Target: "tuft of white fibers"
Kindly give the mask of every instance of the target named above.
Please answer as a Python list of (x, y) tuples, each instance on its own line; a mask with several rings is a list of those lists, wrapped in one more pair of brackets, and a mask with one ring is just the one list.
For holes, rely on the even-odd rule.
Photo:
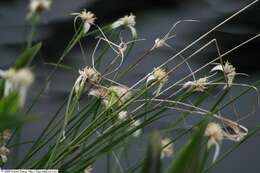
[(6, 129), (0, 133), (0, 143), (2, 143), (2, 144), (7, 142), (5, 141), (7, 141), (11, 138), (12, 134), (12, 131), (10, 129)]

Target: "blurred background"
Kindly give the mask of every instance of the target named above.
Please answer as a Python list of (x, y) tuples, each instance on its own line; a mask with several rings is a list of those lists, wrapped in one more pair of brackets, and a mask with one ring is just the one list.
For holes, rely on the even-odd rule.
[[(136, 15), (138, 38), (144, 38), (147, 40), (138, 43), (135, 49), (131, 54), (126, 64), (133, 62), (136, 57), (153, 45), (154, 41), (157, 37), (162, 37), (170, 28), (173, 24), (179, 20), (188, 19), (199, 20), (200, 22), (180, 24), (176, 29), (177, 36), (170, 40), (169, 44), (177, 50), (182, 49), (201, 35), (231, 15), (251, 2), (253, 0), (157, 0), (54, 0), (50, 11), (43, 14), (38, 27), (35, 42), (43, 41), (43, 48), (40, 53), (40, 57), (37, 61), (34, 66), (37, 76), (34, 88), (30, 93), (31, 96), (29, 102), (37, 93), (42, 85), (47, 74), (53, 67), (46, 65), (46, 62), (56, 62), (74, 33), (73, 24), (73, 18), (70, 14), (74, 12), (78, 12), (84, 9), (94, 12), (98, 18), (97, 24), (101, 26), (110, 23), (123, 16), (132, 13)], [(0, 0), (0, 69), (7, 69), (12, 65), (14, 61), (22, 51), (26, 44), (26, 36), (30, 28), (29, 22), (25, 20), (29, 1), (13, 0)], [(244, 12), (215, 31), (193, 47), (191, 51), (195, 50), (213, 38), (217, 39), (222, 53), (225, 52), (260, 32), (260, 3), (256, 3), (255, 5)], [(69, 92), (77, 76), (77, 72), (73, 73), (71, 71), (59, 70), (50, 84), (49, 87), (33, 110), (33, 114), (38, 117), (38, 123), (33, 123), (27, 126), (23, 135), (24, 140), (31, 139), (38, 134), (40, 130), (47, 122), (50, 117), (61, 103)], [(260, 167), (260, 157), (259, 153), (260, 139), (259, 135), (244, 143), (238, 150), (233, 153), (223, 162), (221, 162), (213, 172), (259, 173)], [(236, 77), (236, 82), (251, 83), (260, 79), (259, 47), (260, 39), (256, 39), (238, 50), (228, 55), (228, 59), (236, 68), (238, 72), (249, 74), (249, 77), (242, 76)], [(148, 56), (149, 60), (140, 64), (123, 82), (130, 85), (134, 83), (157, 65), (162, 63), (174, 53), (165, 47)], [(199, 67), (204, 63), (213, 59), (218, 55), (214, 46), (209, 46), (189, 62), (194, 70)], [(252, 92), (238, 101), (236, 104), (240, 118), (245, 116), (252, 111), (253, 106), (256, 102), (256, 94)], [(82, 55), (78, 45), (65, 59), (63, 63), (71, 66), (76, 69), (86, 66), (82, 62)], [(259, 111), (255, 106), (254, 112), (240, 123), (251, 129), (260, 123)], [(95, 45), (95, 39), (91, 38), (83, 42), (86, 52), (87, 62), (90, 62), (91, 54)], [(184, 70), (179, 70), (174, 75), (178, 79), (185, 74)], [(233, 119), (240, 119), (234, 115), (233, 110), (228, 110), (224, 113), (230, 114)], [(224, 142), (222, 150), (230, 146), (230, 142)], [(168, 122), (162, 120), (158, 124), (159, 127)], [(97, 168), (95, 172), (102, 172), (102, 168)], [(241, 91), (241, 88), (236, 88), (233, 92)]]

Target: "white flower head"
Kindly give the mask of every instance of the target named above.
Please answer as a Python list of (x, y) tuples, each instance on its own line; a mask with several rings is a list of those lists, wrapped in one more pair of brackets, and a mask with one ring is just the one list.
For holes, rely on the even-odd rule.
[(159, 68), (158, 67), (154, 69), (152, 73), (148, 76), (146, 83), (147, 86), (150, 82), (157, 81), (159, 82), (159, 86), (157, 90), (155, 92), (156, 95), (159, 95), (160, 92), (165, 83), (168, 81), (169, 77), (165, 69)]
[(191, 91), (204, 92), (207, 88), (208, 83), (209, 85), (208, 78), (206, 77), (193, 81), (190, 81), (186, 82), (183, 86), (183, 88), (188, 88), (190, 92)]
[(5, 129), (4, 131), (0, 133), (0, 141), (1, 143), (5, 143), (7, 141), (11, 138), (12, 133), (10, 129)]
[(91, 166), (88, 166), (84, 171), (84, 173), (92, 173), (93, 169)]
[(213, 162), (215, 162), (219, 154), (220, 150), (220, 144), (224, 137), (224, 133), (221, 126), (217, 123), (212, 122), (210, 123), (209, 123), (205, 131), (205, 136), (209, 137), (208, 144), (208, 148), (212, 148), (210, 147), (214, 145), (216, 148), (215, 147), (215, 152), (213, 158)]
[(131, 13), (130, 15), (125, 15), (124, 17), (120, 18), (116, 21), (113, 24), (112, 22), (111, 28), (114, 29), (118, 28), (122, 26), (130, 28), (133, 37), (136, 37), (137, 33), (136, 35), (136, 29), (134, 27), (136, 23), (136, 19), (135, 21), (136, 16)]
[(132, 93), (129, 89), (128, 87), (124, 86), (111, 86), (110, 88), (109, 86), (109, 91), (116, 94), (117, 98), (118, 99), (120, 104), (124, 103), (131, 98), (132, 94)]
[(156, 69), (155, 67), (153, 71), (147, 79), (147, 84), (151, 82), (152, 81), (159, 81), (160, 83), (164, 83), (168, 81), (169, 77), (165, 69), (159, 68), (157, 67)]
[(0, 76), (6, 80), (5, 82), (4, 95), (4, 96), (8, 96), (11, 93), (15, 91), (19, 92), (20, 104), (21, 108), (24, 105), (29, 87), (31, 86), (34, 80), (34, 74), (27, 68), (18, 69), (18, 70), (12, 68), (6, 71), (0, 71)]
[(154, 49), (155, 48), (159, 48), (164, 46), (167, 45), (167, 44), (164, 39), (162, 39), (156, 38), (155, 41), (153, 48)]
[(172, 144), (170, 139), (168, 138), (163, 139), (161, 141), (162, 147), (165, 147), (162, 149), (161, 156), (162, 159), (166, 157), (171, 157), (173, 154), (174, 153), (173, 144)]
[(205, 132), (205, 136), (209, 137), (208, 147), (210, 147), (214, 144), (216, 143), (220, 143), (223, 139), (224, 135), (224, 133), (221, 126), (218, 123), (210, 122), (207, 127)]
[(29, 12), (27, 17), (30, 18), (31, 18), (33, 14), (40, 14), (45, 11), (50, 9), (50, 8), (52, 1), (50, 0), (30, 0), (29, 8)]
[(6, 163), (8, 158), (9, 150), (7, 147), (3, 146), (1, 146), (0, 149), (0, 156), (3, 163)]
[(126, 119), (128, 115), (127, 111), (121, 111), (120, 113), (119, 111), (118, 118), (120, 120), (125, 120)]
[(120, 18), (116, 21), (114, 23), (113, 22), (111, 27), (114, 29), (115, 29), (122, 26), (128, 27), (132, 26), (130, 27), (134, 27), (136, 23), (135, 18), (137, 17), (131, 13), (130, 15), (125, 15), (124, 17)]
[(79, 74), (80, 74), (76, 81), (74, 85), (74, 89), (77, 96), (79, 96), (83, 90), (85, 86), (86, 82), (88, 82), (96, 84), (100, 82), (101, 78), (101, 74), (94, 69), (90, 67), (86, 66), (83, 70), (79, 70)]
[(92, 89), (90, 90), (89, 95), (93, 96), (102, 100), (102, 102), (106, 107), (108, 104), (108, 100), (107, 95), (108, 97), (108, 93), (107, 89), (99, 87), (95, 89)]
[[(134, 120), (132, 124), (130, 125), (134, 128), (141, 125), (141, 121), (139, 120)], [(140, 136), (142, 132), (141, 128), (138, 129), (132, 134), (134, 138), (135, 136), (136, 138)]]
[(101, 74), (94, 69), (90, 67), (86, 66), (83, 70), (79, 70), (79, 72), (80, 76), (81, 76), (85, 79), (90, 81), (94, 83), (99, 83), (99, 82), (101, 79)]
[(79, 17), (82, 21), (84, 26), (83, 27), (85, 35), (89, 30), (91, 26), (91, 24), (92, 26), (97, 18), (96, 19), (95, 14), (89, 11), (85, 11), (87, 10), (85, 8), (82, 12), (78, 13), (73, 13), (71, 14), (76, 16), (74, 22), (76, 22), (76, 21)]
[(210, 70), (213, 72), (214, 71), (223, 71), (223, 72), (227, 79), (227, 86), (226, 84), (225, 88), (229, 86), (230, 87), (233, 83), (235, 77), (237, 73), (236, 74), (236, 70), (234, 66), (227, 61), (226, 62), (224, 65), (219, 64)]

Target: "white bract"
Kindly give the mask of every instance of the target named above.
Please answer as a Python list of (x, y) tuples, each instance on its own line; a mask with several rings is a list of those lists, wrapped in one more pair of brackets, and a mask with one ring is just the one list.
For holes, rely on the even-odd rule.
[(4, 80), (5, 78), (4, 96), (8, 96), (9, 95), (13, 92), (18, 92), (19, 96), (19, 102), (21, 107), (23, 107), (26, 100), (27, 92), (29, 88), (32, 84), (34, 80), (34, 75), (29, 69), (25, 68), (17, 70), (12, 68), (6, 71), (0, 71), (0, 78), (1, 76)]
[(74, 20), (74, 25), (78, 18), (80, 18), (82, 20), (83, 24), (83, 32), (86, 34), (89, 30), (91, 26), (91, 24), (92, 26), (97, 18), (96, 19), (95, 14), (89, 11), (83, 10), (82, 12), (78, 13), (72, 13), (72, 15), (76, 16)]

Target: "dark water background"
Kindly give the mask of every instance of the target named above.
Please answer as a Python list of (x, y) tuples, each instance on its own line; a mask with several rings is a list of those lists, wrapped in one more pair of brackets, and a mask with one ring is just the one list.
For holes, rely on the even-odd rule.
[[(211, 28), (252, 1), (248, 0), (185, 0), (181, 1), (175, 0), (120, 0), (93, 0), (89, 1), (79, 0), (55, 0), (50, 11), (44, 14), (39, 26), (37, 36), (35, 41), (43, 41), (43, 48), (40, 54), (40, 58), (35, 64), (35, 69), (37, 76), (35, 85), (31, 91), (29, 102), (36, 95), (51, 67), (42, 64), (45, 62), (56, 62), (68, 42), (73, 34), (73, 19), (69, 14), (80, 10), (86, 8), (94, 12), (98, 17), (97, 23), (100, 25), (113, 21), (119, 17), (132, 12), (137, 16), (137, 29), (139, 38), (146, 38), (147, 41), (138, 43), (136, 48), (126, 63), (127, 64), (133, 62), (135, 57), (152, 46), (154, 39), (163, 35), (168, 31), (172, 24), (181, 19), (195, 19), (200, 21), (200, 23), (192, 23), (180, 25), (177, 29), (177, 37), (171, 40), (170, 43), (175, 49), (180, 50)], [(25, 42), (25, 36), (29, 27), (24, 20), (26, 13), (27, 1), (17, 0), (0, 0), (0, 69), (7, 69), (23, 49)], [(23, 136), (23, 140), (30, 140), (39, 134), (41, 128), (45, 125), (52, 114), (61, 103), (69, 92), (72, 85), (78, 74), (69, 71), (59, 70), (54, 77), (48, 89), (44, 94), (34, 109), (32, 114), (37, 117), (37, 121), (26, 126)], [(240, 15), (217, 30), (204, 40), (195, 46), (191, 51), (195, 50), (212, 38), (217, 38), (222, 52), (226, 51), (260, 32), (260, 2), (256, 5)], [(259, 163), (260, 161), (259, 149), (260, 143), (260, 136), (258, 135), (242, 145), (223, 162), (218, 165), (214, 172), (259, 173), (260, 167)], [(259, 79), (260, 66), (259, 59), (259, 39), (243, 47), (228, 56), (230, 62), (232, 62), (239, 72), (248, 73), (250, 77), (240, 77), (236, 78), (236, 82), (251, 83)], [(127, 78), (121, 81), (125, 84), (132, 85), (155, 66), (167, 60), (174, 53), (166, 49), (161, 49), (148, 56), (149, 61), (145, 61), (138, 66)], [(200, 67), (204, 63), (212, 59), (217, 56), (215, 47), (211, 46), (191, 60), (190, 63), (193, 69)], [(256, 103), (255, 94), (252, 92), (236, 103), (237, 110), (242, 117), (252, 111), (252, 105)], [(76, 68), (83, 68), (82, 55), (78, 48), (75, 48), (65, 59), (64, 63)], [(260, 122), (259, 112), (257, 109), (254, 113), (240, 123), (251, 129)], [(87, 60), (89, 63), (91, 51), (93, 48), (93, 38), (83, 43), (87, 53)], [(178, 79), (187, 73), (187, 70), (182, 69), (177, 71), (171, 81)], [(166, 125), (169, 119), (166, 119), (149, 128), (155, 128)], [(230, 115), (234, 119), (238, 119), (238, 117), (234, 117), (232, 109), (226, 109), (225, 114)], [(221, 149), (224, 150), (233, 143), (225, 141)], [(104, 167), (98, 166), (94, 172), (104, 172)], [(237, 88), (232, 91), (235, 94), (242, 90)], [(186, 120), (191, 123), (193, 120)], [(135, 152), (139, 152), (138, 148)]]

